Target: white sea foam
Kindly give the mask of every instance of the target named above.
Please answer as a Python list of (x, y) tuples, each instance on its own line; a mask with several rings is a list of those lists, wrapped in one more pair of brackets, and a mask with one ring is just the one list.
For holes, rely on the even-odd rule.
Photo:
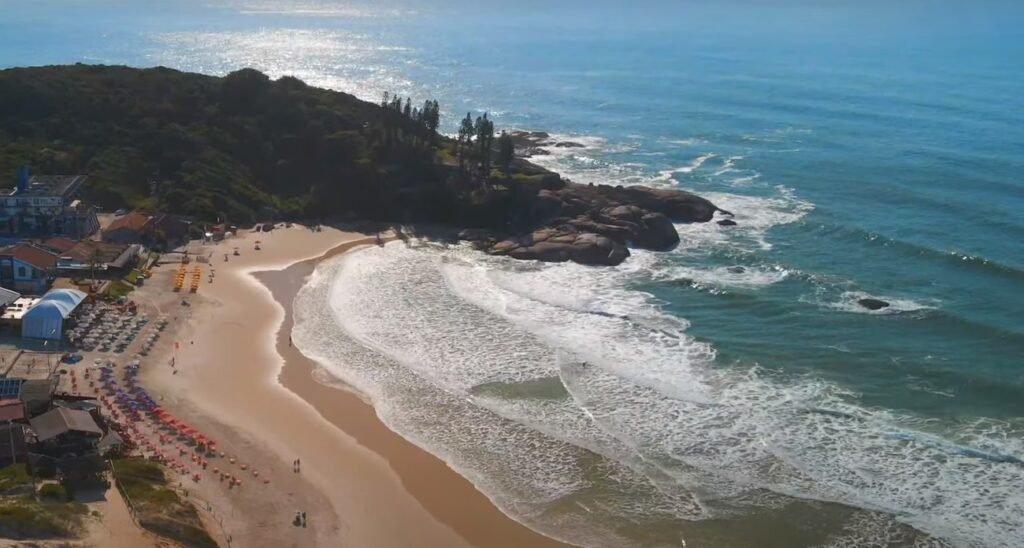
[(738, 265), (709, 268), (705, 268), (679, 265), (667, 268), (659, 271), (654, 274), (655, 279), (677, 281), (685, 281), (698, 286), (706, 286), (714, 288), (729, 288), (756, 289), (777, 283), (787, 278), (790, 273), (786, 268), (780, 266), (766, 267), (761, 266), (753, 267)]
[(720, 168), (713, 173), (714, 176), (720, 176), (729, 173), (737, 171), (735, 168), (737, 162), (743, 159), (743, 156), (732, 156), (725, 159)]
[(774, 196), (754, 196), (731, 193), (711, 192), (701, 194), (722, 209), (733, 212), (737, 226), (722, 227), (715, 223), (699, 223), (676, 225), (684, 248), (715, 246), (727, 246), (734, 249), (750, 251), (771, 249), (772, 245), (768, 240), (767, 234), (770, 229), (778, 226), (797, 222), (814, 208), (812, 203), (797, 198), (792, 190), (783, 186), (776, 186)]
[[(393, 244), (356, 253), (322, 266), (296, 301), (295, 344), (372, 397), (387, 424), (449, 461), (511, 513), (546, 531), (562, 527), (545, 520), (544, 509), (597, 487), (578, 463), (580, 447), (606, 457), (607, 476), (644, 493), (607, 504), (588, 502), (558, 519), (580, 524), (579, 533), (597, 546), (627, 545), (610, 530), (593, 529), (595, 518), (611, 523), (652, 512), (689, 520), (728, 517), (746, 508), (784, 504), (779, 495), (839, 502), (862, 508), (891, 512), (897, 519), (966, 546), (1014, 547), (1024, 523), (1023, 467), (998, 458), (1022, 454), (1018, 427), (997, 423), (969, 425), (953, 434), (909, 416), (857, 407), (855, 395), (813, 378), (781, 379), (750, 371), (714, 367), (715, 349), (687, 335), (687, 322), (662, 313), (648, 295), (628, 289), (628, 282), (655, 260), (643, 252), (617, 268), (597, 270), (576, 265), (510, 262), (457, 248), (445, 250)], [(524, 387), (539, 382), (548, 387), (546, 397)], [(549, 392), (562, 385), (569, 398)]]
[(717, 155), (713, 153), (705, 153), (692, 160), (689, 164), (660, 171), (654, 178), (655, 181), (665, 182), (673, 180), (675, 174), (689, 174), (699, 169), (709, 160)]

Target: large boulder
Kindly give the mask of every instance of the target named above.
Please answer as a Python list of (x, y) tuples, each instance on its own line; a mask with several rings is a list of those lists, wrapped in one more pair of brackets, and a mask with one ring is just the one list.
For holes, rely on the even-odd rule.
[[(730, 213), (717, 208), (712, 202), (684, 190), (651, 188), (640, 185), (634, 186), (584, 185), (568, 183), (556, 193), (565, 203), (582, 204), (582, 209), (589, 210), (601, 209), (625, 205), (632, 206), (651, 212), (664, 214), (670, 221), (687, 223), (711, 221), (716, 211), (722, 211), (725, 215)], [(574, 211), (575, 215), (584, 211)]]
[(673, 221), (689, 223), (696, 222), (706, 222), (711, 220), (715, 212), (719, 210), (713, 203), (701, 197), (685, 191), (672, 189), (659, 189), (641, 186), (631, 186), (629, 187), (615, 187), (611, 194), (620, 200), (650, 211), (664, 214)]
[(538, 193), (531, 209), (532, 218), (542, 223), (555, 218), (561, 216), (563, 203), (561, 199), (550, 190), (546, 189), (541, 189)]
[(662, 213), (646, 213), (641, 219), (642, 230), (637, 235), (633, 244), (640, 248), (663, 251), (674, 248), (680, 241), (679, 235), (671, 221)]
[(538, 230), (524, 237), (504, 240), (484, 249), (489, 253), (495, 255), (506, 255), (515, 259), (551, 262), (560, 262), (571, 261), (588, 265), (618, 265), (630, 255), (626, 247), (611, 239), (597, 234), (576, 232), (571, 229), (559, 229), (547, 228)]

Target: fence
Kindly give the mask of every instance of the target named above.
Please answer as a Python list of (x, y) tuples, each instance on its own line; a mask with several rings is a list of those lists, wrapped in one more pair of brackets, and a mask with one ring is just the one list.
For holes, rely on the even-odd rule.
[[(201, 510), (206, 512), (209, 516), (215, 519), (218, 525), (222, 538), (226, 541), (228, 546), (232, 546), (232, 538), (225, 529), (223, 518), (215, 513), (210, 503), (197, 496), (189, 496), (187, 491), (176, 489), (169, 484), (168, 487), (175, 491), (187, 504), (191, 504), (197, 511)], [(112, 481), (123, 498), (128, 509), (133, 522), (141, 529), (155, 535), (176, 543), (177, 541), (159, 534), (143, 526), (136, 510), (136, 506), (127, 493), (116, 479), (116, 474), (113, 473), (115, 468), (114, 462), (110, 459), (109, 463), (113, 477)], [(163, 519), (167, 521), (177, 523), (184, 526), (194, 527), (194, 525), (170, 518), (165, 516)], [(201, 507), (189, 500), (197, 500), (204, 503), (205, 507)]]

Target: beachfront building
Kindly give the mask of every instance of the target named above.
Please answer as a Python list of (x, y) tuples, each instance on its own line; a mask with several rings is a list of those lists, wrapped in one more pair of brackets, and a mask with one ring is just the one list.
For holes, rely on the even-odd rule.
[(35, 434), (36, 440), (43, 447), (36, 447), (33, 451), (50, 455), (84, 455), (96, 452), (98, 444), (104, 433), (91, 414), (86, 411), (62, 407), (57, 407), (30, 420), (30, 426)]
[(77, 198), (88, 178), (84, 175), (44, 175), (30, 176), (26, 168), (19, 168), (14, 188), (0, 189), (0, 236), (13, 236), (20, 237), (40, 235), (62, 234), (77, 239), (86, 237), (94, 233), (99, 226), (95, 208), (87, 205)]
[(142, 242), (150, 227), (151, 219), (149, 215), (139, 212), (131, 212), (114, 219), (103, 231), (101, 237), (104, 242), (127, 244), (137, 244)]
[(160, 213), (152, 214), (136, 211), (115, 218), (103, 231), (101, 237), (104, 242), (123, 244), (145, 244), (165, 248), (170, 247), (188, 239), (191, 224), (186, 221), (174, 216)]
[(81, 291), (73, 289), (55, 289), (48, 292), (27, 310), (21, 318), (21, 332), (23, 338), (54, 340), (62, 340), (65, 321), (69, 319), (74, 310), (84, 301), (87, 295)]
[(120, 278), (135, 265), (143, 254), (144, 248), (138, 244), (126, 245), (88, 240), (84, 240), (61, 252), (56, 265), (58, 275), (75, 277)]
[(0, 249), (0, 285), (7, 288), (26, 294), (41, 294), (48, 288), (56, 274), (58, 255), (44, 248), (27, 243), (20, 243)]

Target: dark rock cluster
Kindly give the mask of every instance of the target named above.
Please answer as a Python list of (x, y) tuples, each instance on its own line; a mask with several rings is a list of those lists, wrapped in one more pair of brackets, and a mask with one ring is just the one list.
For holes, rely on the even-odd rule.
[(462, 231), (460, 238), (475, 242), (477, 247), (490, 254), (508, 256), (513, 258), (557, 262), (571, 261), (591, 265), (618, 265), (630, 255), (629, 247), (662, 251), (671, 249), (680, 242), (674, 223), (706, 222), (712, 220), (716, 212), (731, 216), (707, 200), (686, 191), (635, 186), (584, 185), (565, 183), (559, 188), (541, 189), (534, 198), (531, 210), (533, 225), (531, 229), (509, 234), (500, 234), (490, 231)]

